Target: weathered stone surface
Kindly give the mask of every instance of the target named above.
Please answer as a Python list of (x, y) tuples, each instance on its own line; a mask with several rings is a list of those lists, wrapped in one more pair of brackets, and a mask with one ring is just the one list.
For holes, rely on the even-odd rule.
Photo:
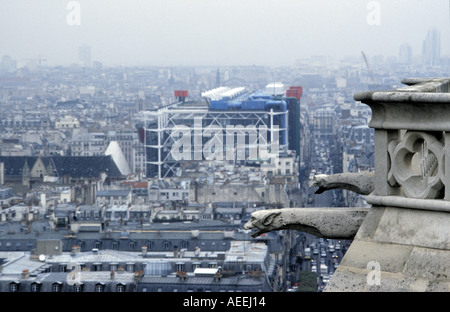
[(426, 247), (431, 248), (446, 249), (450, 249), (450, 214), (445, 212), (429, 211), (413, 209), (407, 209), (388, 207), (385, 211), (374, 234), (373, 239), (377, 241)]
[(383, 243), (368, 241), (363, 241), (357, 240), (352, 243), (352, 247), (346, 252), (346, 257), (344, 257), (340, 264), (347, 267), (351, 267), (363, 269), (366, 269), (368, 264), (373, 261), (378, 262), (383, 272), (389, 272), (393, 273), (402, 271), (410, 255), (413, 248), (412, 246)]
[[(445, 212), (420, 210), (394, 207), (384, 207), (374, 206), (367, 215), (352, 243), (324, 291), (448, 291), (450, 283), (450, 247), (449, 242), (450, 224), (449, 213)], [(366, 281), (371, 270), (366, 268), (370, 262), (376, 262), (380, 269), (380, 285), (371, 285)]]
[(426, 291), (429, 292), (450, 292), (450, 281), (442, 281), (444, 282), (437, 281), (439, 282), (432, 283), (427, 287)]
[(368, 239), (372, 239), (374, 235), (385, 210), (385, 207), (380, 207), (376, 206), (378, 207), (372, 207), (368, 213), (364, 221), (364, 227), (360, 227), (360, 228), (355, 236), (355, 239), (362, 239), (360, 240)]
[(350, 239), (354, 237), (369, 210), (368, 208), (286, 208), (282, 209), (261, 210), (252, 213), (251, 218), (244, 226), (245, 230), (256, 229), (252, 236), (255, 237), (267, 232), (278, 230), (297, 230), (326, 238), (345, 239)]
[(435, 280), (450, 281), (450, 250), (444, 250), (427, 248), (415, 247), (412, 251), (406, 264), (404, 270), (404, 275), (421, 277), (430, 280)]
[(315, 175), (311, 181), (309, 181), (309, 187), (318, 187), (316, 194), (324, 193), (322, 192), (333, 189), (344, 189), (349, 190), (355, 192), (359, 194), (367, 195), (371, 193), (375, 187), (374, 182), (374, 172), (360, 172), (356, 173), (342, 173), (330, 175), (320, 174), (322, 175)]

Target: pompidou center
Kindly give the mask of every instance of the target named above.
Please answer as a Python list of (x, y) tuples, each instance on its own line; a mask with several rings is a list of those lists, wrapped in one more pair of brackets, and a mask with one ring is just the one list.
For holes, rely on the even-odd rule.
[(202, 93), (203, 102), (189, 102), (185, 101), (188, 91), (174, 91), (178, 102), (150, 111), (140, 112), (138, 129), (141, 142), (144, 143), (146, 172), (148, 178), (156, 177), (160, 179), (174, 175), (183, 162), (210, 160), (224, 160), (236, 164), (259, 163), (265, 161), (274, 161), (279, 151), (289, 149), (299, 153), (300, 111), (300, 99), (302, 92), (302, 87), (290, 87), (286, 89), (283, 84), (268, 84), (264, 90), (250, 93), (243, 87), (230, 88), (226, 87), (220, 87)]

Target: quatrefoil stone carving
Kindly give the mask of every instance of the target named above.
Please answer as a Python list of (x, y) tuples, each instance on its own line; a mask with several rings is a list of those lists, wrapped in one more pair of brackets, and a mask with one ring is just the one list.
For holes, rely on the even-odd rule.
[(388, 175), (388, 182), (391, 186), (396, 187), (401, 186), (403, 192), (406, 197), (414, 198), (431, 199), (438, 198), (441, 194), (443, 189), (444, 165), (444, 144), (437, 139), (434, 135), (422, 132), (407, 132), (402, 140), (391, 141), (388, 146), (390, 158), (390, 169)]

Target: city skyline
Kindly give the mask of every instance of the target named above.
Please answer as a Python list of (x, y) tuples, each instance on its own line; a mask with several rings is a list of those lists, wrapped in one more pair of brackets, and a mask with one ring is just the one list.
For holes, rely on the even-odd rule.
[(358, 56), (362, 50), (371, 55), (398, 56), (399, 47), (405, 42), (410, 44), (414, 56), (422, 55), (422, 45), (430, 29), (435, 27), (441, 32), (441, 56), (450, 56), (450, 35), (449, 4), (447, 0), (435, 1), (432, 6), (421, 0), (371, 1), (359, 1), (353, 0), (312, 2), (283, 0), (213, 1), (196, 0), (180, 1), (142, 1), (126, 2), (121, 0), (107, 1), (63, 1), (57, 4), (47, 0), (33, 1), (21, 0), (0, 3), (0, 24), (3, 30), (0, 34), (0, 55), (10, 55), (13, 59), (45, 59), (45, 65), (69, 65), (78, 62), (78, 50), (81, 45), (91, 46), (91, 60), (110, 65), (211, 66), (254, 65), (282, 66), (295, 64), (296, 60), (315, 55), (329, 55), (333, 57)]

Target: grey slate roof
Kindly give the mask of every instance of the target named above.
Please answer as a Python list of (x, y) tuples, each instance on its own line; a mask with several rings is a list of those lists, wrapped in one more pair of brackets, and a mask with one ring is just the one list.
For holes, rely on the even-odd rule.
[[(52, 175), (61, 177), (67, 175), (74, 178), (98, 178), (102, 172), (106, 172), (109, 178), (121, 178), (122, 176), (117, 166), (110, 155), (108, 156), (62, 156), (40, 157), (46, 167), (51, 164), (54, 169)], [(27, 164), (30, 171), (39, 157), (35, 156), (0, 156), (0, 162), (3, 162), (5, 167), (5, 177), (21, 177), (23, 172), (24, 165)]]

